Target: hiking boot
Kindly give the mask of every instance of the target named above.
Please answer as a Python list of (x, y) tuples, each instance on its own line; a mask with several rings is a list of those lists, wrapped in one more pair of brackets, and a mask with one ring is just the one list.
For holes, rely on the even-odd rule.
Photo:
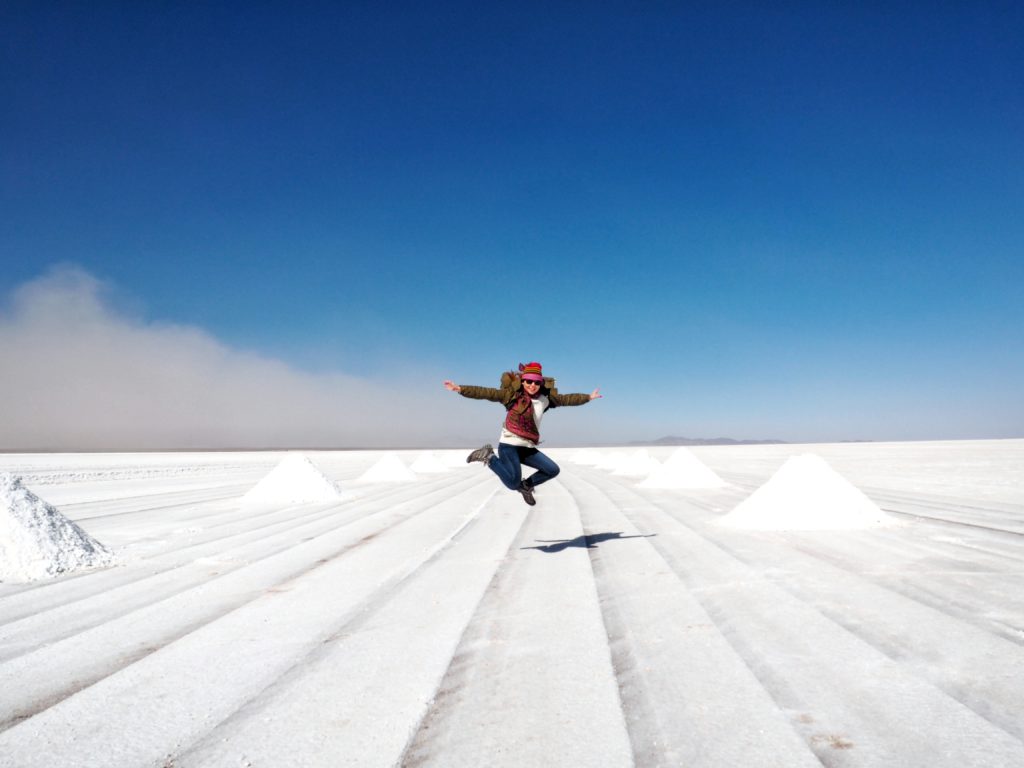
[(532, 506), (536, 504), (536, 502), (533, 491), (533, 487), (528, 482), (524, 480), (520, 484), (518, 489), (527, 504)]
[(466, 462), (470, 463), (478, 461), (488, 465), (491, 459), (494, 455), (492, 444), (485, 444), (484, 446), (471, 452), (467, 457)]

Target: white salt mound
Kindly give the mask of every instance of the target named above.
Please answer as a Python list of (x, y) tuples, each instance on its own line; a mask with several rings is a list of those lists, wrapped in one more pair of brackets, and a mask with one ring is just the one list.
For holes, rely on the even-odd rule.
[(406, 482), (416, 480), (416, 474), (403, 464), (396, 454), (387, 454), (358, 478), (358, 482)]
[(696, 457), (691, 451), (684, 447), (680, 447), (663, 464), (659, 464), (638, 486), (646, 488), (668, 489), (675, 488), (697, 489), (722, 487), (727, 484), (719, 476)]
[(243, 503), (272, 503), (276, 504), (329, 502), (346, 498), (346, 494), (332, 481), (325, 476), (307, 457), (300, 453), (288, 453), (278, 465), (243, 496)]
[(720, 521), (723, 525), (756, 530), (831, 530), (866, 528), (892, 523), (891, 519), (862, 492), (835, 471), (819, 456), (808, 454), (789, 458), (773, 477)]
[(8, 473), (0, 473), (0, 582), (22, 582), (52, 577), (83, 568), (111, 565), (114, 560), (111, 552), (56, 509), (23, 486), (20, 479)]
[(427, 451), (420, 454), (411, 466), (411, 470), (415, 473), (439, 473), (448, 471), (450, 467), (440, 460), (434, 452)]

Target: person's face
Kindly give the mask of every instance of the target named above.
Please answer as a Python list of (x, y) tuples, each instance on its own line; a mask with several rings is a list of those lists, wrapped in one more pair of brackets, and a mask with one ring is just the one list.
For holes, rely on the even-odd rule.
[(538, 393), (542, 382), (532, 380), (528, 380), (524, 379), (523, 384), (525, 390), (528, 394), (533, 395)]

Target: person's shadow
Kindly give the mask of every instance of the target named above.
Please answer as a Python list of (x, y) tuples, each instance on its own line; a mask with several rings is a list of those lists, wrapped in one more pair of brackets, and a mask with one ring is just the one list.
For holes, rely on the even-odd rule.
[(658, 534), (641, 534), (625, 536), (620, 532), (607, 532), (596, 534), (579, 536), (570, 540), (536, 540), (545, 543), (541, 546), (522, 547), (521, 549), (535, 549), (547, 553), (555, 553), (560, 552), (570, 547), (593, 549), (597, 548), (598, 544), (608, 541), (635, 538), (643, 538), (656, 536)]

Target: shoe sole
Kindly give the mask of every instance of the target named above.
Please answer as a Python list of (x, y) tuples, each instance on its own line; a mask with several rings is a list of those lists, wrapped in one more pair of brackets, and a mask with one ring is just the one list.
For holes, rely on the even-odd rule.
[(486, 465), (489, 459), (490, 458), (495, 455), (491, 445), (487, 444), (485, 447), (487, 451), (482, 458), (474, 458), (478, 451), (483, 450), (483, 448), (475, 450), (468, 455), (465, 463), (472, 463), (475, 461), (479, 461)]

